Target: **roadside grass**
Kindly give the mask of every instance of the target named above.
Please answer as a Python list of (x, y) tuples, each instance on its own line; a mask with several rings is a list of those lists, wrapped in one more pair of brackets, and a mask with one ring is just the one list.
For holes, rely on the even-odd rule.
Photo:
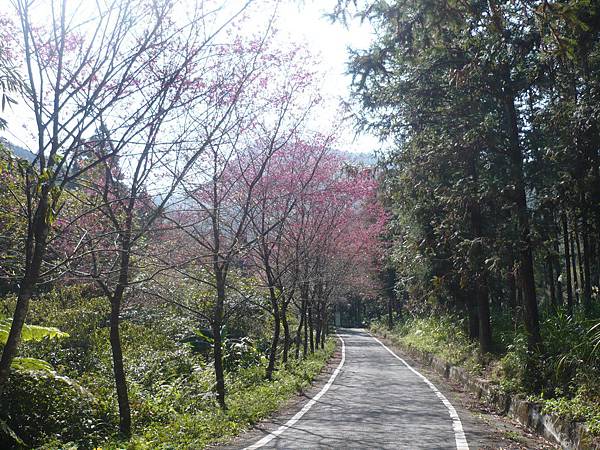
[(335, 351), (335, 340), (329, 338), (324, 349), (318, 351), (299, 362), (293, 361), (286, 367), (282, 367), (275, 373), (273, 382), (264, 381), (264, 367), (255, 367), (240, 370), (235, 376), (230, 374), (229, 395), (227, 400), (228, 410), (223, 412), (215, 404), (203, 410), (176, 414), (169, 422), (164, 424), (158, 423), (152, 424), (127, 443), (115, 441), (102, 448), (111, 449), (123, 448), (130, 450), (160, 449), (165, 450), (204, 448), (209, 445), (227, 441), (278, 410), (294, 395), (302, 392), (321, 371)]
[(506, 438), (512, 441), (520, 444), (524, 444), (526, 441), (517, 432), (513, 431), (507, 431), (503, 433), (505, 437)]
[[(97, 448), (105, 450), (150, 450), (202, 449), (212, 444), (223, 443), (280, 409), (290, 398), (306, 389), (321, 371), (335, 351), (335, 339), (327, 339), (324, 350), (319, 350), (302, 361), (292, 361), (286, 367), (280, 366), (271, 382), (264, 380), (264, 366), (257, 366), (241, 369), (237, 372), (228, 374), (228, 384), (227, 411), (222, 411), (213, 399), (209, 399), (193, 408), (188, 407), (181, 408), (174, 404), (178, 401), (183, 404), (189, 403), (191, 399), (183, 397), (182, 390), (195, 386), (181, 387), (182, 391), (176, 392), (177, 388), (171, 388), (168, 401), (159, 396), (151, 399), (146, 399), (144, 403), (137, 402), (132, 406), (136, 410), (137, 424), (134, 436), (128, 442), (115, 437), (99, 444)], [(76, 449), (83, 448), (74, 442), (65, 443), (55, 438), (38, 448), (45, 449)], [(212, 370), (203, 370), (202, 379), (211, 379)], [(196, 387), (200, 389), (205, 389), (200, 382)], [(208, 391), (205, 396), (212, 395)]]
[(457, 319), (451, 316), (436, 318), (415, 318), (397, 323), (391, 331), (385, 324), (378, 322), (373, 322), (369, 328), (373, 333), (384, 336), (394, 343), (423, 352), (430, 353), (442, 358), (454, 365), (459, 365), (467, 368), (473, 372), (479, 373), (482, 368), (476, 344), (469, 341)]

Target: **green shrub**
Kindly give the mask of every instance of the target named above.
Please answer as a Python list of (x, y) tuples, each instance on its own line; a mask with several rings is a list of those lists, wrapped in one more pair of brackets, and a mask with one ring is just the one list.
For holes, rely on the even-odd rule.
[(65, 442), (73, 440), (91, 445), (103, 434), (106, 423), (93, 396), (71, 379), (57, 375), (51, 372), (39, 371), (20, 371), (12, 370), (8, 381), (0, 393), (0, 403), (2, 407), (0, 417), (28, 446), (37, 446), (49, 439), (55, 438)]
[[(465, 366), (473, 371), (479, 371), (481, 367), (478, 359), (477, 344), (472, 342), (466, 337), (461, 320), (452, 316), (432, 316), (421, 318), (411, 318), (396, 324), (392, 331), (387, 331), (388, 338), (400, 344), (408, 346), (420, 351), (436, 355), (446, 360), (452, 364), (459, 364)], [(383, 324), (375, 324), (370, 326), (374, 333), (385, 328)]]
[[(163, 423), (155, 421), (149, 424), (142, 432), (140, 436), (135, 437), (127, 444), (114, 442), (102, 448), (125, 448), (133, 450), (157, 449), (166, 450), (204, 448), (211, 444), (222, 442), (239, 433), (249, 426), (266, 417), (278, 408), (295, 393), (301, 391), (321, 370), (335, 348), (335, 342), (329, 339), (325, 349), (316, 352), (300, 362), (295, 361), (277, 371), (272, 382), (264, 380), (264, 365), (241, 368), (236, 372), (227, 374), (228, 399), (227, 397), (228, 410), (224, 412), (220, 410), (212, 395), (204, 391), (204, 404), (197, 403), (195, 408), (189, 408), (184, 411), (181, 407), (172, 408), (169, 420)], [(205, 379), (190, 380), (191, 384), (184, 384), (166, 395), (181, 395), (180, 400), (189, 404), (188, 393), (182, 389), (190, 389), (198, 383), (206, 389), (208, 382), (212, 387), (213, 375), (211, 371), (204, 370), (198, 373), (210, 376)], [(166, 404), (172, 405), (177, 397), (170, 397)]]
[(547, 413), (553, 413), (571, 421), (585, 422), (591, 434), (596, 435), (600, 435), (600, 405), (596, 402), (592, 403), (587, 399), (581, 396), (577, 395), (571, 399), (564, 397), (553, 399), (547, 399), (543, 401), (543, 411)]
[(527, 340), (525, 335), (520, 334), (515, 336), (512, 343), (507, 345), (507, 353), (499, 360), (499, 370), (492, 374), (497, 382), (498, 381), (503, 390), (508, 393), (517, 393), (526, 392), (527, 381), (526, 378), (527, 374), (526, 369), (528, 362)]

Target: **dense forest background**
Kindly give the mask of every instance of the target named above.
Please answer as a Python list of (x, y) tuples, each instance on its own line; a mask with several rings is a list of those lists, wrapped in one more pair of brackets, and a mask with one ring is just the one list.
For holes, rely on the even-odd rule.
[[(466, 337), (461, 346), (478, 343), (479, 354), (503, 359), (504, 379), (518, 380), (518, 390), (528, 395), (575, 400), (587, 405), (597, 405), (599, 365), (600, 189), (600, 7), (595, 1), (413, 1), (393, 2), (340, 2), (336, 18), (343, 21), (349, 10), (370, 22), (376, 31), (376, 41), (367, 52), (355, 51), (350, 63), (359, 124), (390, 143), (391, 151), (381, 156), (382, 200), (392, 215), (388, 236), (388, 282), (396, 288), (388, 306), (388, 327), (403, 316), (438, 321), (420, 330), (431, 335), (448, 328)], [(598, 412), (582, 409), (570, 415), (598, 419)], [(486, 357), (479, 357), (478, 364), (487, 365)], [(400, 324), (400, 333), (411, 333)]]

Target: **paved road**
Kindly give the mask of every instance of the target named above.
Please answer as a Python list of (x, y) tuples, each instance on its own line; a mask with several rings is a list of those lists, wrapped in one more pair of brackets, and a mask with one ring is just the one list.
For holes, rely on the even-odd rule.
[(453, 407), (439, 391), (392, 354), (379, 342), (362, 330), (343, 330), (340, 334), (345, 344), (345, 360), (335, 378), (328, 388), (298, 420), (286, 427), (281, 428), (274, 434), (269, 434), (249, 448), (280, 449), (345, 449), (350, 448), (373, 449), (468, 449), (462, 430), (462, 424)]

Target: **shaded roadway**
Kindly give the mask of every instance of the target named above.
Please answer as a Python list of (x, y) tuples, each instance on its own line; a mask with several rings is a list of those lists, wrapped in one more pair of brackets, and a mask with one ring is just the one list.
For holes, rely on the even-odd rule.
[[(385, 449), (456, 449), (454, 430), (448, 410), (427, 384), (363, 330), (345, 329), (338, 334), (344, 339), (346, 350), (346, 361), (331, 387), (300, 420), (261, 448), (268, 449), (315, 449), (338, 448)], [(247, 445), (255, 444), (249, 441)]]

